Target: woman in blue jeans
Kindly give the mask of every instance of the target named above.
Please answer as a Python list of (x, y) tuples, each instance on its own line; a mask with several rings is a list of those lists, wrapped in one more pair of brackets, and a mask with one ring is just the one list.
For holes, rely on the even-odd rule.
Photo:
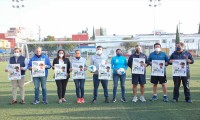
[(72, 58), (71, 62), (71, 66), (70, 71), (72, 71), (72, 75), (75, 85), (76, 89), (77, 103), (85, 103), (84, 94), (84, 87), (85, 79), (86, 75), (85, 72), (87, 69), (86, 63), (86, 59), (82, 57), (81, 58), (81, 54), (80, 50), (75, 50), (75, 57)]
[(122, 96), (121, 100), (122, 102), (126, 102), (125, 91), (125, 85), (126, 75), (125, 70), (127, 70), (127, 59), (123, 56), (122, 55), (122, 51), (121, 49), (117, 49), (116, 52), (116, 56), (112, 58), (111, 62), (111, 66), (113, 70), (113, 85), (114, 83), (113, 90), (113, 98), (112, 102), (116, 102), (116, 93), (118, 84), (118, 80), (120, 79), (121, 89)]

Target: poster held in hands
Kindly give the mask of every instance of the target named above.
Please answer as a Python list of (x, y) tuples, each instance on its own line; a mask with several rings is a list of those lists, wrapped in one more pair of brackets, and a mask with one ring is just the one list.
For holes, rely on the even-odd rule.
[(20, 64), (9, 64), (8, 67), (8, 80), (20, 80), (21, 79), (21, 75)]

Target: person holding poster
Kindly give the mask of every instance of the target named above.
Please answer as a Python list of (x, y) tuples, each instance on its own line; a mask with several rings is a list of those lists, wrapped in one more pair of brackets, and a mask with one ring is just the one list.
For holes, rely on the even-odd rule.
[(137, 92), (137, 85), (140, 84), (140, 99), (138, 99), (142, 102), (146, 102), (145, 97), (144, 99), (144, 94), (145, 86), (144, 86), (146, 83), (146, 67), (148, 66), (147, 63), (147, 57), (146, 55), (142, 53), (142, 49), (140, 45), (136, 45), (135, 48), (135, 53), (134, 53), (129, 57), (128, 61), (128, 65), (131, 69), (132, 71), (133, 67), (132, 69), (133, 65), (133, 59), (136, 58), (136, 59), (139, 58), (143, 58), (145, 60), (145, 64), (144, 62), (140, 62), (143, 63), (139, 65), (142, 66), (144, 66), (145, 70), (144, 68), (144, 74), (140, 74), (132, 73), (132, 81), (133, 89), (132, 87), (133, 93), (133, 97), (132, 102), (136, 102), (138, 101)]
[(43, 54), (42, 53), (42, 49), (41, 47), (37, 47), (35, 50), (35, 54), (30, 60), (28, 65), (28, 69), (31, 70), (33, 79), (34, 86), (35, 100), (31, 103), (35, 105), (35, 104), (39, 104), (40, 103), (39, 96), (40, 90), (39, 92), (40, 83), (41, 83), (43, 99), (43, 103), (46, 104), (48, 104), (47, 97), (46, 81), (48, 74), (48, 69), (52, 68), (51, 67), (51, 64), (49, 58)]
[(70, 77), (70, 70), (69, 72), (70, 66), (70, 60), (67, 58), (66, 57), (65, 51), (63, 50), (58, 50), (57, 55), (57, 56), (58, 57), (54, 58), (52, 66), (52, 70), (53, 69), (55, 70), (55, 74), (56, 72), (56, 66), (60, 65), (61, 67), (61, 73), (62, 73), (60, 78), (57, 78), (56, 74), (55, 75), (55, 81), (57, 86), (57, 90), (58, 100), (59, 98), (58, 103), (60, 104), (64, 102), (66, 102), (65, 95), (66, 91), (66, 87), (69, 79)]
[[(21, 104), (25, 104), (25, 91), (24, 87), (25, 75), (25, 71), (27, 70), (28, 64), (28, 59), (27, 59), (23, 56), (20, 54), (22, 53), (20, 49), (21, 48), (14, 48), (14, 56), (10, 57), (9, 62), (8, 60), (8, 68), (5, 69), (5, 72), (10, 72), (10, 68), (9, 66), (11, 66), (15, 64), (15, 65), (19, 65), (17, 66), (16, 66), (12, 69), (17, 70), (13, 73), (21, 73), (21, 75), (19, 79), (13, 79), (11, 80), (12, 88), (12, 100), (10, 104), (16, 104), (17, 102), (17, 87), (19, 87), (21, 100), (20, 102)], [(12, 73), (8, 73), (10, 74)]]
[(100, 81), (103, 87), (105, 100), (105, 103), (109, 103), (108, 94), (108, 79), (99, 79), (98, 73), (99, 71), (99, 64), (104, 64), (108, 63), (108, 56), (104, 55), (103, 52), (103, 47), (101, 46), (97, 46), (96, 51), (96, 55), (94, 55), (92, 56), (90, 61), (90, 65), (94, 65), (96, 67), (96, 71), (94, 72), (93, 73), (93, 83), (94, 87), (93, 94), (93, 98), (92, 103), (95, 103), (97, 99), (98, 89)]
[(71, 62), (71, 66), (70, 71), (72, 71), (72, 76), (75, 84), (76, 90), (77, 103), (85, 103), (84, 94), (84, 87), (86, 75), (85, 71), (87, 70), (86, 59), (82, 57), (81, 58), (81, 54), (80, 50), (75, 50), (75, 57), (72, 58)]
[[(166, 73), (166, 69), (165, 67), (164, 76), (160, 76), (156, 75), (158, 76), (151, 75), (151, 79), (150, 81), (153, 85), (153, 95), (151, 99), (149, 100), (154, 101), (156, 101), (158, 99), (157, 94), (157, 86), (158, 82), (162, 85), (162, 89), (164, 94), (163, 96), (163, 100), (164, 102), (168, 102), (167, 90), (167, 86), (166, 83), (167, 85)], [(161, 47), (160, 43), (155, 43), (154, 46), (155, 51), (150, 54), (148, 58), (148, 63), (152, 66), (153, 59), (154, 60), (164, 60), (165, 64), (166, 67), (168, 64), (168, 58), (166, 54), (166, 53), (161, 51)]]
[[(118, 81), (120, 78), (121, 90), (121, 100), (122, 102), (126, 102), (125, 91), (125, 86), (126, 74), (125, 70), (126, 71), (128, 66), (127, 65), (127, 61), (125, 57), (123, 56), (122, 55), (122, 51), (121, 49), (117, 49), (116, 52), (116, 56), (111, 59), (111, 67), (113, 70), (113, 85), (114, 83), (113, 90), (113, 98), (112, 102), (116, 102), (116, 94), (118, 85)], [(119, 70), (121, 69), (124, 71)]]
[(194, 62), (194, 60), (191, 54), (188, 52), (184, 50), (184, 43), (180, 42), (176, 44), (176, 51), (174, 51), (171, 55), (169, 59), (169, 64), (171, 64), (177, 60), (183, 60), (186, 62), (180, 62), (179, 64), (181, 69), (185, 67), (186, 65), (186, 76), (173, 76), (174, 85), (173, 96), (173, 100), (171, 101), (175, 102), (178, 102), (179, 95), (179, 91), (181, 80), (184, 88), (185, 101), (188, 103), (192, 103), (190, 92), (189, 84), (190, 80), (190, 71), (189, 64), (193, 64)]

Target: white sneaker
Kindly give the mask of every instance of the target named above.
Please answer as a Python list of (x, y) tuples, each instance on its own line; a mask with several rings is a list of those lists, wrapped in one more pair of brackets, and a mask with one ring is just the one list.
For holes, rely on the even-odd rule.
[(142, 102), (146, 102), (145, 98), (143, 97), (145, 96), (140, 96), (140, 101)]
[(137, 102), (138, 100), (137, 96), (134, 96), (132, 100), (132, 102)]

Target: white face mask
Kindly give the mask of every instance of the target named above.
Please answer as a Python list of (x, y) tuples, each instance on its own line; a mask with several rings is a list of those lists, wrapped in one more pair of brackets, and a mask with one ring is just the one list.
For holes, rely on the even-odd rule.
[(19, 57), (20, 55), (20, 53), (14, 53), (15, 58), (16, 57)]
[(160, 52), (161, 50), (161, 48), (155, 48), (156, 53), (157, 52)]
[(63, 54), (59, 54), (59, 58), (60, 56), (61, 58), (65, 55)]
[(100, 55), (101, 53), (102, 55), (102, 50), (97, 50), (96, 54)]

